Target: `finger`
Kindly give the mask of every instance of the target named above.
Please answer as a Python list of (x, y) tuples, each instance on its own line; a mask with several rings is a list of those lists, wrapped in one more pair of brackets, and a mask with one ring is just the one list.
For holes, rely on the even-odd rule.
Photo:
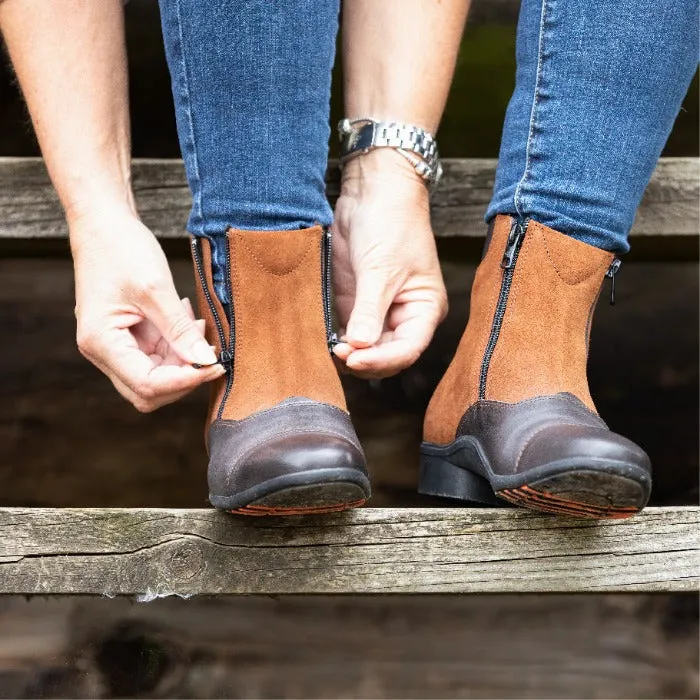
[(388, 342), (383, 342), (368, 348), (354, 350), (346, 359), (347, 366), (354, 373), (370, 373), (374, 376), (390, 376), (409, 367), (415, 363), (432, 339), (435, 325), (431, 318), (421, 317), (415, 317), (403, 323), (393, 334), (386, 334)]
[(333, 354), (338, 358), (344, 362), (347, 361), (348, 356), (352, 353), (355, 348), (349, 344), (344, 342), (340, 342), (333, 347)]
[[(184, 363), (177, 353), (162, 335), (158, 329), (149, 321), (144, 321), (142, 325), (146, 326), (148, 330), (148, 335), (142, 330), (144, 340), (150, 340), (152, 344), (146, 346), (140, 342), (140, 347), (150, 353), (157, 353), (163, 360), (156, 364), (175, 364), (180, 365)], [(194, 322), (199, 331), (204, 335), (205, 327), (205, 320), (194, 320), (194, 312), (188, 298), (183, 298), (181, 302), (187, 314)], [(158, 340), (153, 342), (154, 335)], [(133, 328), (132, 332), (136, 335)]]
[(111, 378), (116, 377), (140, 398), (149, 400), (174, 393), (191, 390), (203, 383), (221, 376), (225, 370), (220, 364), (195, 370), (191, 365), (157, 364), (139, 349), (135, 340), (128, 330), (124, 329), (105, 334), (95, 346), (93, 360)]
[(153, 400), (147, 401), (139, 397), (117, 378), (115, 376), (111, 381), (119, 393), (138, 410), (143, 413), (150, 413), (168, 404), (176, 402), (188, 394), (188, 391), (181, 392), (165, 395)]
[[(161, 359), (154, 364), (168, 364), (181, 365), (185, 363), (161, 335), (157, 328), (155, 331), (159, 337), (159, 341), (155, 346), (145, 351), (153, 357), (153, 354), (158, 355)], [(205, 320), (195, 320), (196, 327), (204, 334), (205, 324)], [(143, 345), (139, 343), (140, 347), (144, 349)], [(210, 346), (214, 352), (215, 348)]]
[[(163, 336), (159, 329), (147, 319), (131, 327), (131, 332), (137, 339), (140, 347), (148, 354), (155, 352), (165, 357), (167, 341), (163, 344)], [(188, 316), (195, 324), (201, 334), (204, 335), (205, 329), (205, 323), (204, 319), (196, 320), (193, 308), (189, 298), (185, 297), (180, 300), (185, 312)]]
[(192, 317), (176, 294), (174, 288), (166, 288), (152, 291), (150, 295), (142, 304), (144, 313), (158, 329), (167, 342), (184, 361), (189, 364), (210, 365), (217, 361), (215, 354), (196, 325)]
[(187, 314), (194, 322), (195, 316), (194, 310), (190, 301), (186, 296), (181, 299), (181, 303)]
[(393, 341), (383, 345), (365, 349), (358, 349), (349, 356), (346, 365), (348, 369), (352, 374), (365, 379), (390, 377), (411, 366), (417, 358), (408, 345), (406, 341)]
[(147, 354), (155, 353), (164, 354), (163, 337), (161, 333), (152, 322), (146, 319), (131, 327), (130, 331), (135, 338), (140, 349)]
[(380, 336), (384, 325), (384, 320), (396, 290), (390, 287), (386, 275), (378, 269), (368, 269), (358, 272), (355, 302), (347, 324), (346, 341), (355, 348), (367, 347), (376, 343)]

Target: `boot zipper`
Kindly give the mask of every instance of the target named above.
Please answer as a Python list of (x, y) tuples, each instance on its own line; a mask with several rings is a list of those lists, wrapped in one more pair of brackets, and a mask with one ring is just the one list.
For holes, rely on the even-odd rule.
[(606, 273), (606, 277), (610, 278), (611, 282), (611, 286), (610, 305), (613, 306), (615, 305), (615, 278), (619, 270), (622, 263), (620, 259), (615, 258), (612, 262)]
[(231, 280), (231, 258), (228, 238), (227, 236), (223, 238), (226, 243), (226, 262), (225, 281), (228, 299), (230, 300), (228, 306), (227, 313), (229, 325), (229, 340), (228, 349), (224, 344), (220, 357), (220, 361), (226, 370), (227, 376), (227, 381), (222, 399), (219, 406), (217, 414), (218, 419), (222, 419), (223, 411), (232, 388), (234, 373), (234, 366), (235, 358), (234, 354), (235, 342), (235, 325), (234, 302)]
[(479, 399), (486, 399), (486, 383), (490, 362), (496, 347), (505, 313), (515, 267), (524, 238), (529, 220), (525, 219), (521, 221), (514, 221), (509, 233), (508, 239), (501, 264), (503, 275), (498, 299), (488, 341), (481, 365), (479, 383)]
[(190, 241), (198, 277), (208, 306), (212, 314), (219, 339), (220, 344), (222, 348), (226, 348), (225, 336), (223, 326), (220, 320), (219, 315), (213, 301), (208, 287), (206, 278), (203, 269), (200, 252), (200, 242), (198, 238), (194, 238)]
[(331, 293), (332, 257), (332, 233), (329, 227), (324, 227), (323, 234), (321, 256), (322, 280), (322, 290), (324, 317), (328, 349), (332, 352), (333, 347), (338, 343), (337, 334), (333, 331), (332, 322), (332, 300)]
[(221, 418), (222, 412), (231, 390), (233, 378), (233, 370), (234, 358), (233, 349), (235, 345), (235, 330), (233, 308), (233, 298), (231, 286), (230, 256), (227, 245), (226, 258), (226, 282), (229, 300), (231, 299), (228, 316), (230, 330), (228, 344), (222, 323), (208, 287), (206, 277), (204, 273), (200, 250), (200, 242), (198, 238), (194, 238), (191, 243), (198, 277), (208, 306), (213, 317), (220, 345), (222, 349), (218, 357), (218, 362), (225, 367), (227, 375), (227, 382), (223, 397), (218, 410), (217, 417)]

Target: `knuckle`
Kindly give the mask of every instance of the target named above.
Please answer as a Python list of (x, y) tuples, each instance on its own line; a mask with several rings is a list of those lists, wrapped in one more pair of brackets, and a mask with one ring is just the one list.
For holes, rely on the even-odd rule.
[(91, 329), (83, 327), (79, 327), (76, 336), (76, 340), (79, 351), (85, 356), (93, 353), (96, 345), (96, 334)]
[(150, 402), (155, 399), (157, 394), (153, 387), (149, 384), (145, 382), (139, 382), (134, 389), (137, 396), (140, 400), (146, 402)]
[(157, 292), (161, 291), (164, 287), (165, 280), (159, 275), (149, 274), (151, 275), (139, 275), (139, 280), (133, 291), (134, 294), (137, 300), (144, 301), (152, 298)]
[(184, 314), (171, 319), (168, 328), (168, 338), (172, 341), (177, 341), (189, 334), (192, 328), (192, 321)]
[(133, 405), (139, 413), (145, 414), (153, 412), (157, 407), (153, 402), (139, 398), (137, 398), (132, 401)]

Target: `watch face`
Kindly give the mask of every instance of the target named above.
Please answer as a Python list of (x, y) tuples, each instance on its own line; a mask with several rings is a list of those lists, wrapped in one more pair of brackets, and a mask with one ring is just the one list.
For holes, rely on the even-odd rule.
[(350, 131), (341, 132), (341, 156), (345, 156), (355, 152), (365, 151), (374, 145), (374, 125), (370, 123), (359, 127), (350, 127)]

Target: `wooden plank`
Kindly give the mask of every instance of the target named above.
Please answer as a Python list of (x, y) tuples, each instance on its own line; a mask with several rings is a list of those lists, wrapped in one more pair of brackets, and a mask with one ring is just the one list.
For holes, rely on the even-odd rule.
[[(0, 158), (0, 239), (62, 239), (67, 235), (60, 206), (48, 179), (41, 158)], [(632, 234), (636, 237), (696, 237), (700, 229), (700, 214), (697, 206), (700, 190), (697, 158), (669, 158), (660, 160), (639, 210)], [(492, 159), (446, 159), (445, 164), (445, 177), (433, 200), (433, 224), (437, 236), (443, 238), (482, 238), (485, 233), (483, 216), (492, 191), (496, 161)], [(139, 210), (145, 222), (159, 238), (180, 240), (183, 236), (191, 200), (181, 160), (134, 160), (133, 183)], [(334, 201), (338, 192), (338, 172), (332, 163), (328, 179), (329, 197)]]
[(227, 597), (159, 600), (145, 605), (134, 605), (131, 600), (75, 596), (21, 598), (4, 596), (0, 611), (0, 689), (6, 698), (465, 698), (698, 698), (698, 621), (697, 596), (686, 594), (505, 595), (465, 596), (323, 596)]
[(592, 522), (561, 519), (510, 509), (365, 509), (332, 517), (264, 519), (235, 518), (212, 510), (100, 509), (0, 509), (0, 594), (78, 594), (158, 596), (220, 594), (423, 593), (569, 592), (618, 591), (696, 591), (700, 580), (700, 507), (650, 508), (639, 517), (623, 521)]

